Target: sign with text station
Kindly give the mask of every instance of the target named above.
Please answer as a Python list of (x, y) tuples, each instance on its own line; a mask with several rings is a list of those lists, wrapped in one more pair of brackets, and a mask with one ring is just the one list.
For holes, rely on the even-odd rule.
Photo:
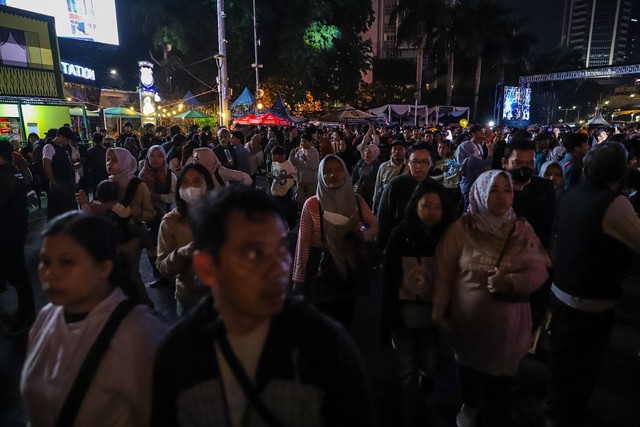
[(85, 79), (95, 81), (95, 71), (92, 69), (69, 63), (61, 61), (61, 69), (63, 74), (71, 76)]

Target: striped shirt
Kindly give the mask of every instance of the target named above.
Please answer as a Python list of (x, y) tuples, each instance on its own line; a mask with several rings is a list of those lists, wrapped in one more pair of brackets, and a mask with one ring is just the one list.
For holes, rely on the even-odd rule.
[[(304, 282), (305, 278), (305, 272), (310, 253), (311, 247), (321, 247), (320, 206), (316, 195), (306, 200), (302, 210), (297, 244), (293, 270), (293, 281), (298, 282)], [(378, 231), (378, 222), (362, 197), (358, 197), (363, 222), (369, 226), (363, 233), (365, 240), (369, 241), (373, 241), (377, 235)]]

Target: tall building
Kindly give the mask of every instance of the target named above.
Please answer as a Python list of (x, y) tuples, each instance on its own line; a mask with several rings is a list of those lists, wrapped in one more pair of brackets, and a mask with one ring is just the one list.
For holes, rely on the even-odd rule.
[(372, 43), (373, 53), (374, 57), (381, 59), (394, 59), (398, 58), (408, 59), (412, 59), (416, 58), (417, 49), (413, 46), (397, 43), (397, 31), (398, 19), (391, 21), (391, 16), (394, 9), (398, 5), (398, 0), (372, 0), (372, 4), (374, 13), (374, 21), (368, 32), (365, 34), (364, 39), (370, 39)]
[(565, 0), (563, 26), (561, 46), (571, 47), (580, 51), (584, 60), (585, 67), (598, 67), (625, 63), (628, 59), (628, 42), (633, 0)]

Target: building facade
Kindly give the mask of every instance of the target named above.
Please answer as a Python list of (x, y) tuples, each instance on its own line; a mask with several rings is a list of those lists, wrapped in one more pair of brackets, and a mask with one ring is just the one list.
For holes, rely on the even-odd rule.
[(565, 0), (563, 26), (561, 46), (573, 48), (581, 52), (585, 67), (599, 67), (626, 63), (629, 59), (629, 51), (630, 27), (634, 0)]

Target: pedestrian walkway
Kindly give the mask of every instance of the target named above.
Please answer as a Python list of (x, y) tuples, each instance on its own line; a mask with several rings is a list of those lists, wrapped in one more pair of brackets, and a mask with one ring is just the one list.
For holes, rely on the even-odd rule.
[[(633, 269), (624, 282), (623, 295), (616, 308), (616, 323), (597, 387), (592, 398), (589, 410), (590, 424), (584, 427), (628, 427), (640, 425), (640, 334), (640, 259), (636, 258)], [(371, 287), (369, 293), (361, 298), (357, 304), (352, 333), (369, 367), (374, 382), (380, 426), (402, 426), (402, 415), (401, 388), (397, 381), (398, 371), (392, 349), (384, 347), (378, 341), (378, 314), (380, 298), (381, 276), (380, 269), (371, 272)], [(26, 338), (8, 338), (0, 333), (0, 426), (15, 427), (24, 425), (24, 414), (19, 393), (19, 377), (25, 351)], [(543, 402), (546, 390), (547, 370), (544, 357), (529, 357), (524, 360), (517, 378), (515, 394), (516, 427), (536, 427), (544, 425)], [(437, 401), (434, 397), (426, 398), (430, 410), (427, 425), (436, 427), (455, 426), (455, 415), (459, 407), (456, 385), (450, 374), (436, 383)], [(27, 260), (38, 308), (46, 303), (46, 298), (40, 288), (37, 276), (37, 266), (40, 243), (39, 233), (46, 220), (46, 210), (33, 210), (30, 214), (30, 232), (26, 250)], [(161, 320), (168, 325), (177, 320), (172, 287), (147, 289)], [(0, 306), (9, 311), (14, 309), (14, 292), (10, 289), (0, 296)], [(152, 271), (144, 253), (141, 262), (142, 279), (147, 283), (153, 281)]]

